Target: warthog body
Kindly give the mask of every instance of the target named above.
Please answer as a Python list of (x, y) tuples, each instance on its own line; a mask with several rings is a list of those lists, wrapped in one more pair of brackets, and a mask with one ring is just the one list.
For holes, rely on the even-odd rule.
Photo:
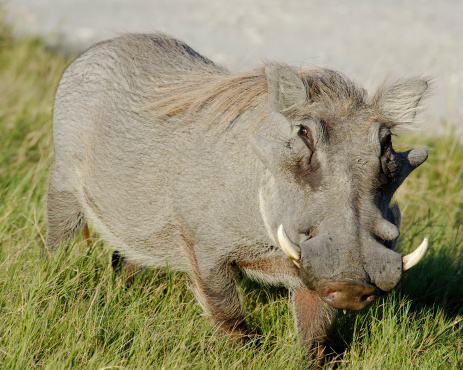
[(126, 263), (142, 267), (165, 267), (185, 271), (191, 276), (197, 298), (219, 327), (231, 332), (246, 333), (244, 314), (234, 277), (237, 270), (266, 283), (286, 286), (291, 290), (297, 328), (302, 342), (309, 348), (322, 348), (337, 308), (357, 310), (369, 306), (379, 294), (390, 291), (401, 278), (405, 264), (412, 264), (393, 251), (399, 233), (400, 211), (389, 203), (395, 191), (409, 173), (426, 159), (427, 153), (420, 149), (395, 154), (391, 144), (391, 133), (396, 127), (411, 125), (428, 82), (421, 79), (406, 79), (380, 89), (371, 97), (360, 87), (340, 73), (325, 69), (299, 70), (280, 64), (268, 65), (245, 73), (233, 74), (200, 55), (180, 41), (158, 34), (148, 35), (129, 35), (94, 45), (75, 60), (65, 72), (57, 90), (54, 112), (54, 133), (55, 155), (48, 196), (49, 250), (72, 237), (87, 219), (96, 231), (113, 246)]

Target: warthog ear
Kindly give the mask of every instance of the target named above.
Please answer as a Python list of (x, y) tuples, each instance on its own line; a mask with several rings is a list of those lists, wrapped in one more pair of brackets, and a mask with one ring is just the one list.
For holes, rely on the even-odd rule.
[(394, 125), (403, 125), (412, 124), (418, 111), (423, 107), (419, 106), (423, 96), (429, 85), (428, 80), (417, 78), (411, 78), (399, 81), (392, 85), (387, 87), (385, 86), (379, 89), (375, 97), (376, 104), (386, 118), (394, 123)]
[(264, 68), (267, 79), (268, 89), (268, 101), (271, 109), (286, 116), (293, 110), (307, 102), (307, 92), (304, 84), (297, 74), (287, 67), (283, 66), (268, 66)]

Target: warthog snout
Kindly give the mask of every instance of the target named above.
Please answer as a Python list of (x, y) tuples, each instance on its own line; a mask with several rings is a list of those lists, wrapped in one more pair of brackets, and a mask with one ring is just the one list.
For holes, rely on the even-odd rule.
[(300, 245), (295, 244), (289, 237), (281, 224), (277, 235), (280, 244), (287, 257), (299, 267), (302, 281), (311, 289), (317, 292), (322, 300), (335, 308), (347, 310), (359, 310), (370, 306), (381, 293), (387, 292), (394, 288), (401, 278), (404, 272), (417, 264), (424, 255), (427, 249), (427, 239), (414, 251), (406, 256), (402, 256), (377, 242), (372, 242), (361, 247), (364, 253), (360, 254), (355, 252), (358, 248), (354, 245), (349, 248), (335, 242), (329, 234), (317, 236)]
[(360, 310), (368, 307), (373, 303), (374, 303), (380, 294), (380, 290), (371, 285), (366, 284), (341, 281), (329, 281), (321, 284), (318, 293), (321, 299), (333, 307), (338, 309), (351, 310)]

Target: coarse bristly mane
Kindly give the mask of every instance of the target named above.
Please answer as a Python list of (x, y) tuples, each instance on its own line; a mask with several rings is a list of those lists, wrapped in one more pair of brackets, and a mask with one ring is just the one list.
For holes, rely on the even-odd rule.
[(181, 81), (173, 83), (171, 82), (163, 86), (159, 86), (153, 100), (148, 106), (149, 110), (159, 117), (173, 117), (201, 111), (209, 117), (210, 122), (230, 125), (245, 112), (251, 110), (256, 110), (257, 118), (260, 123), (265, 117), (265, 106), (267, 99), (267, 82), (263, 68), (242, 74), (201, 75), (191, 74), (182, 76)]
[[(164, 35), (156, 34), (152, 40), (155, 47), (156, 56), (162, 58), (155, 67), (158, 74), (164, 78), (153, 79), (149, 82), (151, 94), (148, 98), (149, 102), (143, 109), (158, 117), (167, 118), (181, 116), (200, 111), (208, 116), (208, 122), (223, 124), (229, 126), (246, 111), (254, 111), (253, 125), (257, 126), (265, 119), (267, 110), (267, 81), (265, 73), (265, 65), (244, 73), (231, 73), (202, 56), (182, 42)], [(357, 108), (365, 104), (366, 96), (366, 91), (341, 73), (332, 70), (320, 68), (304, 70), (298, 70), (289, 66), (285, 66), (299, 75), (306, 87), (307, 91), (308, 102), (324, 102), (336, 110), (337, 114), (347, 115)], [(310, 115), (311, 103), (304, 107), (300, 107), (295, 114), (300, 115)], [(268, 63), (266, 65), (275, 65), (278, 63)]]

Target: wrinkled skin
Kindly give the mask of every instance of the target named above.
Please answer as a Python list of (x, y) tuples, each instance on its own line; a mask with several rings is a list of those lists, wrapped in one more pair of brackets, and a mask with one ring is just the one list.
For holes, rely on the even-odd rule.
[[(199, 303), (223, 332), (241, 338), (247, 334), (244, 311), (235, 281), (237, 269), (264, 283), (287, 286), (291, 293), (295, 321), (301, 343), (310, 355), (320, 359), (337, 309), (359, 310), (372, 304), (380, 294), (390, 291), (400, 279), (404, 269), (402, 257), (394, 249), (399, 235), (400, 211), (391, 201), (394, 193), (411, 171), (428, 157), (424, 149), (395, 154), (390, 137), (395, 127), (411, 125), (428, 83), (421, 79), (408, 79), (383, 87), (371, 98), (357, 85), (337, 72), (321, 69), (298, 72), (289, 66), (272, 65), (241, 75), (234, 76), (179, 41), (159, 34), (148, 35), (129, 35), (95, 45), (76, 59), (65, 72), (57, 90), (54, 112), (54, 133), (55, 155), (48, 195), (48, 226), (47, 249), (52, 252), (60, 243), (69, 241), (87, 221), (116, 250), (112, 263), (118, 271), (122, 265), (129, 279), (142, 268), (168, 268), (188, 272)], [(288, 239), (282, 239), (278, 231), (283, 228)], [(290, 246), (290, 261), (285, 245)]]
[[(301, 103), (283, 99), (269, 104), (278, 112), (286, 117), (291, 128), (291, 139), (282, 143), (270, 142), (257, 135), (252, 138), (255, 151), (268, 168), (271, 174), (263, 184), (261, 195), (261, 207), (268, 230), (277, 240), (276, 233), (279, 225), (284, 225), (289, 238), (301, 248), (300, 272), (302, 280), (307, 287), (317, 292), (325, 302), (336, 308), (356, 310), (367, 307), (376, 300), (378, 295), (391, 290), (402, 277), (402, 257), (392, 250), (399, 235), (400, 211), (388, 207), (394, 192), (409, 173), (428, 158), (424, 149), (396, 154), (392, 146), (390, 125), (375, 120), (376, 111), (366, 104), (348, 116), (334, 116), (336, 122), (330, 121), (329, 107), (321, 103), (313, 107), (310, 116), (293, 119), (298, 104), (310, 104), (305, 98), (306, 92), (298, 77), (280, 68), (268, 67), (267, 72), (270, 81), (291, 80), (291, 88), (301, 90)], [(407, 88), (416, 90), (420, 99), (428, 84), (414, 81)]]

